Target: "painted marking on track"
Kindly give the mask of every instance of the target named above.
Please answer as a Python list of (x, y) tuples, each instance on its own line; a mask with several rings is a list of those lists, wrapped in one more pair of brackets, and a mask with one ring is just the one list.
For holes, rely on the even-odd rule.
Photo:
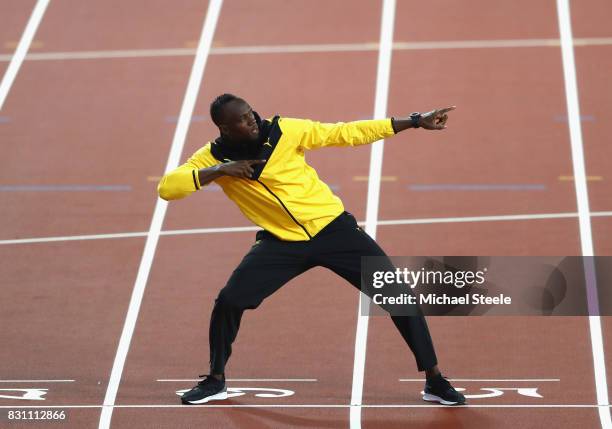
[(69, 185), (0, 185), (0, 192), (79, 192), (84, 191), (88, 192), (97, 191), (131, 191), (132, 187), (129, 185), (83, 185), (71, 184)]
[[(557, 177), (559, 181), (575, 181), (574, 176), (570, 175), (561, 175)], [(601, 176), (586, 176), (586, 180), (589, 181), (603, 181), (603, 177)]]
[[(34, 400), (38, 401), (47, 399), (44, 396), (47, 394), (49, 389), (43, 388), (0, 388), (0, 399), (26, 400)], [(5, 392), (14, 392), (13, 394), (3, 393)]]
[[(578, 90), (575, 61), (569, 0), (556, 0), (560, 36), (566, 103), (571, 150), (571, 155), (578, 212), (581, 252), (585, 259), (584, 273), (587, 286), (587, 303), (589, 311), (589, 328), (597, 401), (599, 405), (609, 405), (608, 389), (603, 339), (600, 316), (590, 316), (600, 314), (599, 307), (596, 272), (591, 256), (594, 256), (593, 239), (591, 227), (591, 221), (581, 125)], [(612, 429), (612, 417), (609, 408), (598, 408), (599, 417), (602, 429)]]
[[(537, 392), (538, 387), (512, 387), (510, 388), (506, 387), (502, 388), (496, 387), (485, 387), (478, 389), (488, 393), (475, 394), (477, 393), (468, 393), (464, 395), (468, 399), (485, 399), (496, 398), (504, 395), (504, 391), (516, 391), (518, 395), (540, 399), (544, 397)], [(467, 389), (460, 387), (456, 387), (456, 390), (460, 392), (466, 392)], [(426, 392), (421, 391), (421, 396)]]
[[(381, 182), (395, 182), (399, 179), (398, 178), (397, 176), (381, 176), (380, 179)], [(369, 180), (369, 176), (354, 176), (352, 181), (363, 182), (368, 182)]]
[[(61, 52), (53, 52), (29, 53), (25, 61), (41, 61), (76, 60), (99, 59), (136, 58), (176, 57), (179, 56), (193, 57), (196, 53), (195, 49), (179, 48), (174, 48), (170, 49), (144, 49), (122, 50), (77, 51)], [(12, 56), (10, 55), (0, 55), (0, 61), (10, 61)]]
[(412, 191), (494, 191), (546, 191), (548, 187), (544, 184), (413, 184), (408, 185), (408, 189)]
[(161, 180), (162, 176), (147, 176), (146, 180), (150, 182), (159, 182)]
[[(211, 53), (212, 54), (215, 50), (217, 48), (226, 46), (226, 43), (222, 41), (218, 40), (214, 40), (212, 44)], [(185, 41), (183, 44), (184, 47), (193, 49), (197, 47), (198, 41), (194, 40), (188, 40), (190, 41)]]
[[(559, 47), (561, 43), (559, 39), (508, 39), (486, 40), (441, 41), (419, 42), (395, 42), (394, 49), (418, 50), (435, 49), (471, 49), (494, 48), (514, 48), (537, 47)], [(577, 46), (598, 45), (606, 45), (612, 43), (612, 38), (576, 38), (575, 42)]]
[[(9, 49), (15, 49), (19, 46), (19, 41), (10, 40), (3, 43), (4, 48)], [(38, 40), (33, 40), (30, 45), (30, 49), (37, 49), (41, 48), (45, 45), (42, 41)]]
[[(269, 388), (247, 387), (227, 387), (227, 393), (228, 391), (227, 399), (235, 397), (244, 396), (248, 392), (253, 392), (255, 397), (268, 398), (280, 398), (285, 397), (292, 396), (296, 393), (294, 391), (286, 389)], [(181, 396), (191, 389), (183, 389), (175, 391), (176, 395)]]
[[(382, 6), (377, 66), (374, 111), (373, 119), (382, 119), (386, 117), (388, 100), (391, 62), (393, 47), (393, 38), (396, 4), (395, 0), (383, 0)], [(361, 429), (361, 408), (363, 397), (363, 390), (367, 343), (370, 300), (365, 294), (360, 292), (357, 313), (357, 319), (352, 377), (349, 419), (350, 429)], [(365, 232), (375, 239), (378, 223), (379, 200), (384, 144), (384, 140), (379, 140), (371, 145), (366, 211)]]
[[(194, 407), (211, 408), (315, 408), (337, 408), (342, 409), (358, 407), (354, 405), (344, 404), (231, 404), (209, 404), (187, 406), (180, 404), (134, 404), (112, 405), (78, 405), (74, 404), (58, 405), (19, 405), (19, 409), (37, 409), (41, 408), (50, 409), (104, 409), (108, 408), (117, 409), (131, 409), (148, 408), (153, 409), (176, 408), (185, 410), (189, 410)], [(586, 408), (609, 409), (612, 405), (580, 404), (468, 404), (460, 406), (463, 408)], [(364, 404), (357, 406), (361, 408), (396, 408), (400, 409), (405, 408), (449, 408), (449, 406), (438, 404)], [(8, 409), (15, 408), (15, 405), (0, 405), (0, 409)]]
[[(378, 43), (351, 43), (346, 44), (318, 44), (239, 46), (220, 46), (211, 48), (210, 55), (263, 54), (305, 53), (318, 52), (366, 52), (378, 50)], [(115, 50), (81, 51), (32, 53), (27, 56), (26, 61), (55, 60), (105, 59), (118, 58), (139, 58), (158, 57), (195, 56), (195, 48), (183, 48)], [(560, 47), (559, 39), (510, 39), (508, 40), (480, 40), (415, 42), (411, 43), (397, 42), (393, 45), (393, 50), (417, 50), (489, 48), (555, 47)], [(593, 46), (612, 45), (612, 38), (575, 38), (574, 42), (575, 46)], [(12, 55), (0, 54), (0, 61), (10, 61)]]
[[(295, 378), (277, 379), (255, 378), (229, 378), (225, 381), (247, 381), (252, 382), (250, 381), (257, 382), (317, 382), (319, 379), (305, 379)], [(198, 378), (199, 379), (158, 379), (155, 381), (162, 382), (193, 382), (202, 380)]]
[[(538, 391), (539, 387), (528, 387), (524, 386), (518, 387), (486, 387), (482, 386), (478, 390), (486, 393), (469, 393), (465, 394), (466, 398), (471, 399), (488, 399), (502, 396), (507, 391), (516, 391), (518, 395), (541, 399), (543, 397)], [(451, 379), (447, 379), (452, 382), (475, 382), (479, 383), (486, 382), (507, 382), (511, 383), (518, 382), (526, 382), (530, 383), (537, 382), (558, 382), (561, 380), (557, 378), (543, 379), (456, 379), (458, 378)], [(400, 382), (415, 382), (424, 383), (426, 379), (399, 379)], [(454, 388), (461, 392), (467, 392), (473, 390), (458, 386)], [(420, 394), (425, 394), (422, 390)]]
[[(149, 230), (146, 236), (146, 240), (124, 323), (112, 368), (104, 399), (104, 407), (101, 412), (98, 429), (108, 429), (111, 423), (113, 408), (109, 407), (115, 404), (116, 397), (130, 345), (135, 328), (156, 249), (167, 208), (168, 203), (161, 199), (157, 198)], [(196, 55), (194, 59), (184, 97), (182, 103), (178, 122), (176, 127), (164, 172), (172, 170), (178, 166), (186, 139), (191, 117), (193, 113), (200, 88), (223, 0), (211, 0), (208, 4), (206, 15), (202, 28)]]
[(33, 9), (20, 40), (14, 52), (10, 57), (8, 66), (0, 83), (0, 111), (2, 109), (13, 83), (31, 45), (35, 34), (41, 21), (50, 0), (38, 0)]
[[(592, 115), (581, 115), (579, 120), (582, 122), (595, 122), (595, 117)], [(560, 122), (564, 123), (568, 122), (568, 116), (566, 115), (556, 115), (554, 118), (555, 122)]]
[[(0, 388), (0, 399), (7, 399), (23, 401), (23, 400), (32, 401), (46, 400), (46, 394), (50, 392), (48, 388), (31, 387), (21, 388), (13, 387), (15, 388)], [(70, 383), (76, 381), (72, 379), (50, 379), (28, 380), (23, 379), (19, 380), (0, 380), (0, 383), (12, 384), (27, 383), (47, 384), (50, 383)]]
[(56, 379), (58, 380), (50, 379), (49, 379), (27, 380), (23, 379), (24, 380), (0, 380), (0, 383), (52, 383), (61, 382), (59, 383), (75, 382), (75, 380), (73, 379)]
[[(543, 379), (466, 379), (450, 378), (447, 380), (454, 382), (483, 382), (481, 381), (488, 382), (558, 382), (561, 380), (557, 378)], [(397, 379), (401, 382), (425, 382), (425, 379), (419, 378), (421, 379)]]
[[(212, 46), (211, 51), (211, 55), (215, 50), (215, 49), (227, 46), (228, 45), (224, 42), (219, 40), (214, 40)], [(197, 41), (193, 40), (189, 40), (189, 41), (184, 42), (183, 46), (187, 48), (195, 48), (197, 45)]]
[(5, 124), (11, 122), (11, 118), (7, 116), (0, 116), (0, 124)]
[[(532, 220), (565, 219), (578, 218), (578, 213), (550, 213), (546, 214), (530, 214), (460, 217), (407, 219), (385, 220), (378, 221), (378, 226), (396, 226), (426, 224), (453, 223), (470, 223), (487, 222)], [(100, 234), (46, 237), (13, 239), (0, 240), (0, 245), (29, 244), (68, 241), (133, 238), (147, 236), (147, 231), (135, 232)], [(257, 231), (261, 228), (254, 226), (239, 226), (237, 227), (228, 227), (206, 228), (161, 231), (160, 235), (165, 236), (222, 233), (236, 233)], [(590, 212), (591, 217), (612, 217), (612, 211)], [(358, 225), (365, 226), (365, 221), (358, 221)]]

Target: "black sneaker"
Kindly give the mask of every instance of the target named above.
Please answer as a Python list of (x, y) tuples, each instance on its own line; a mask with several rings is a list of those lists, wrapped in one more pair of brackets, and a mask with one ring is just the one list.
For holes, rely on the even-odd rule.
[(424, 401), (437, 402), (444, 405), (461, 405), (465, 404), (465, 399), (464, 395), (456, 391), (448, 381), (448, 380), (441, 375), (434, 376), (436, 377), (428, 378), (426, 381), (423, 397)]
[(198, 382), (198, 384), (190, 390), (184, 393), (181, 397), (182, 403), (187, 405), (192, 404), (202, 404), (212, 400), (220, 400), (227, 399), (227, 390), (225, 384), (225, 380), (221, 380), (209, 375), (201, 375), (198, 377), (204, 377), (204, 379)]

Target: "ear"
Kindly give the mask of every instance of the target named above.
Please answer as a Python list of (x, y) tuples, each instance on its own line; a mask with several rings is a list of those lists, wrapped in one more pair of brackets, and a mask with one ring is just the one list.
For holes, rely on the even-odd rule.
[(222, 124), (218, 126), (219, 129), (221, 134), (228, 134), (228, 130), (229, 132), (227, 125), (223, 124)]

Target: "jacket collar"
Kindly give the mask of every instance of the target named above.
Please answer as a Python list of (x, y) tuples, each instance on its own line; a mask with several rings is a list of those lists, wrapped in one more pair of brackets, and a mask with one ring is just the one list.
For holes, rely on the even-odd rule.
[[(270, 121), (261, 119), (255, 111), (254, 113), (260, 132), (260, 136), (257, 142), (238, 145), (224, 141), (223, 136), (218, 137), (211, 145), (211, 152), (214, 157), (221, 162), (225, 162), (249, 159), (253, 160), (258, 159), (265, 160), (269, 160), (279, 141), (282, 135), (282, 132), (278, 123), (280, 117), (276, 116)], [(253, 169), (252, 180), (258, 180), (268, 162), (256, 165)]]
[(257, 112), (253, 112), (259, 129), (259, 138), (256, 142), (240, 143), (231, 143), (222, 135), (217, 138), (212, 144), (211, 151), (214, 157), (223, 162), (250, 159), (258, 159), (264, 142), (268, 140), (272, 122), (261, 119)]

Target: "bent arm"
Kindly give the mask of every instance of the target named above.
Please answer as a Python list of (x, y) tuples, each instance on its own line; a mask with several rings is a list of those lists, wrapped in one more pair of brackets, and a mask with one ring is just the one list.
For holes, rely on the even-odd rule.
[(183, 198), (200, 189), (221, 176), (230, 176), (241, 179), (250, 179), (254, 172), (254, 166), (258, 164), (264, 164), (267, 160), (243, 160), (221, 163), (211, 166), (202, 166), (203, 162), (199, 162), (196, 157), (197, 153), (184, 164), (167, 174), (162, 178), (158, 186), (158, 193), (161, 198), (165, 200), (174, 200)]
[(221, 175), (220, 173), (215, 173), (214, 169), (220, 165), (210, 154), (206, 146), (197, 151), (183, 164), (163, 176), (158, 185), (157, 190), (160, 197), (165, 200), (175, 200), (183, 198), (198, 190), (203, 186), (209, 183)]
[(161, 198), (167, 201), (181, 199), (200, 189), (201, 186), (199, 181), (198, 174), (199, 169), (195, 168), (187, 163), (182, 165), (163, 176), (158, 185), (157, 190), (160, 197)]

